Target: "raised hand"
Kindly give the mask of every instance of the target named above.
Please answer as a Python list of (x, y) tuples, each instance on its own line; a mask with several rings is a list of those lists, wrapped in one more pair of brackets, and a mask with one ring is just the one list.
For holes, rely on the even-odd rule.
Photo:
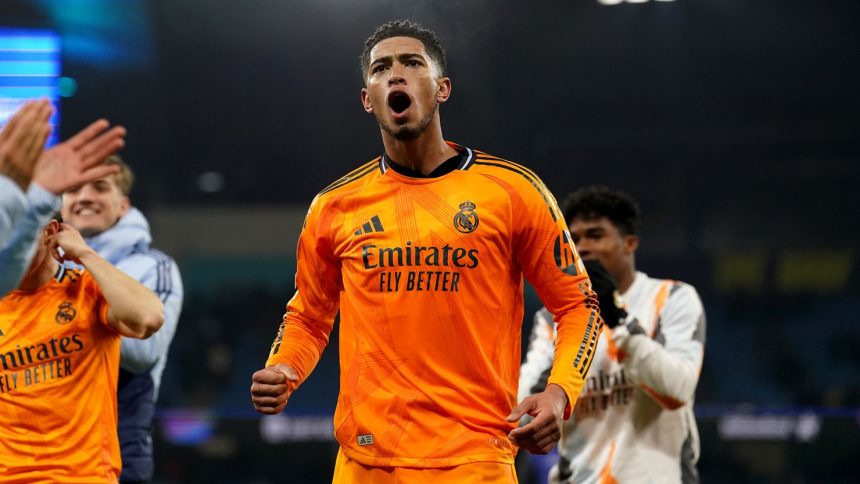
[(12, 179), (22, 190), (26, 191), (34, 174), (34, 169), (43, 151), (46, 140), (51, 130), (49, 120), (54, 109), (46, 98), (41, 100), (26, 102), (9, 120), (0, 132), (0, 173)]
[(125, 127), (119, 126), (110, 128), (107, 120), (101, 119), (94, 122), (67, 140), (44, 151), (36, 166), (33, 180), (52, 193), (59, 195), (70, 189), (93, 180), (116, 173), (120, 170), (119, 166), (102, 164), (106, 159), (124, 146)]
[(545, 391), (525, 398), (521, 403), (512, 409), (511, 413), (507, 418), (507, 422), (518, 422), (525, 414), (534, 417), (532, 421), (525, 425), (512, 430), (508, 435), (509, 440), (514, 444), (534, 454), (546, 454), (554, 448), (561, 436), (563, 413), (569, 399), (561, 387), (554, 384), (549, 384)]
[[(81, 265), (81, 256), (94, 251), (85, 242), (79, 232), (68, 224), (60, 224), (51, 247), (52, 254), (57, 261), (71, 261)], [(58, 249), (63, 249), (61, 255)]]
[(277, 364), (258, 371), (253, 374), (251, 390), (252, 401), (257, 412), (270, 415), (276, 414), (282, 411), (286, 405), (291, 394), (299, 380), (298, 376), (294, 369), (284, 364)]

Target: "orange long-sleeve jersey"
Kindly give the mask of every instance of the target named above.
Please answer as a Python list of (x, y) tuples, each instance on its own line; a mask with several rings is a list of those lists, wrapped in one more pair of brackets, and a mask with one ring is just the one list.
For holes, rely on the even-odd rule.
[(56, 278), (34, 291), (12, 291), (0, 300), (0, 483), (56, 482), (61, 483), (116, 483), (121, 466), (117, 427), (117, 408), (116, 397), (121, 336), (106, 323), (108, 305), (89, 273), (60, 269)]
[[(549, 381), (564, 388), (572, 405), (581, 391), (601, 326), (595, 298), (554, 198), (535, 174), (520, 165), (450, 143), (462, 155), (459, 168), (436, 178), (412, 178), (393, 171), (384, 156), (365, 164), (326, 188), (312, 202), (299, 242), (296, 287), (266, 365), (291, 365), (303, 382), (315, 366), (328, 340), (336, 313), (340, 308), (340, 391), (335, 416), (335, 434), (346, 455), (363, 464), (377, 466), (443, 467), (478, 461), (513, 463), (514, 449), (505, 435), (515, 426), (504, 420), (516, 403), (523, 310), (523, 274), (534, 285), (541, 299), (560, 320), (554, 371)], [(580, 269), (570, 276), (563, 270), (574, 263)]]

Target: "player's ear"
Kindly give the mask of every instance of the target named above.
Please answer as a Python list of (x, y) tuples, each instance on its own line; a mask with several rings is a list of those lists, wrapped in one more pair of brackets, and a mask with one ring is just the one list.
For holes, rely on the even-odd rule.
[(639, 246), (639, 240), (638, 236), (634, 235), (626, 235), (624, 238), (624, 245), (625, 253), (628, 254), (635, 252)]
[(119, 214), (119, 218), (123, 216), (127, 213), (131, 206), (129, 197), (127, 196), (122, 196), (120, 200)]
[(362, 104), (364, 108), (367, 113), (373, 113), (373, 107), (369, 95), (367, 88), (361, 88), (361, 98)]
[(441, 77), (437, 79), (438, 90), (437, 91), (437, 102), (442, 103), (446, 102), (450, 96), (451, 92), (452, 86), (450, 78), (446, 77)]
[(41, 243), (48, 245), (53, 245), (53, 242), (61, 228), (61, 225), (58, 220), (52, 219), (45, 225), (42, 234), (42, 239)]
[(54, 237), (60, 230), (61, 225), (58, 220), (52, 219), (46, 224), (45, 229), (44, 228), (46, 237)]

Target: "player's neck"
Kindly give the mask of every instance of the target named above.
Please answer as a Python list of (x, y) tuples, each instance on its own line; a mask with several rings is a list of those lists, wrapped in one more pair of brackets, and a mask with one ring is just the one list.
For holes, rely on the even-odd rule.
[(47, 255), (44, 260), (39, 262), (37, 266), (32, 266), (24, 276), (18, 286), (18, 289), (24, 291), (33, 291), (48, 283), (56, 274), (59, 267), (57, 262), (51, 256)]
[(429, 175), (443, 162), (457, 154), (456, 150), (445, 143), (439, 124), (433, 123), (424, 132), (415, 139), (407, 140), (398, 140), (385, 131), (382, 132), (383, 142), (386, 154), (394, 161), (402, 166), (425, 175)]
[(615, 277), (618, 284), (618, 289), (620, 293), (625, 293), (632, 285), (635, 279), (635, 266), (632, 262), (625, 267), (623, 271)]

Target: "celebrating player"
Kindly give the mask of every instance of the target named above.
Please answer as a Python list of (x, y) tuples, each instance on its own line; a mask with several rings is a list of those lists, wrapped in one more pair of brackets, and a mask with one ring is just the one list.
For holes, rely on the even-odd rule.
[[(89, 248), (75, 229), (53, 220), (42, 231), (32, 263), (17, 288), (0, 299), (0, 408), (0, 482), (65, 482), (116, 483), (121, 467), (117, 428), (117, 383), (121, 335), (145, 339), (159, 329), (163, 321), (163, 307), (158, 297), (141, 284), (124, 274)], [(56, 259), (70, 260), (85, 267), (83, 272), (64, 269)]]
[[(439, 108), (452, 95), (443, 48), (433, 33), (405, 20), (382, 24), (366, 42), (361, 63), (366, 88), (361, 89), (361, 103), (380, 125), (384, 153), (326, 187), (312, 202), (299, 242), (296, 293), (292, 298), (264, 369), (253, 374), (252, 400), (259, 413), (272, 414), (282, 411), (291, 393), (309, 376), (326, 345), (336, 313), (340, 310), (340, 391), (335, 417), (335, 433), (340, 446), (333, 482), (517, 482), (512, 463), (517, 446), (539, 454), (552, 450), (560, 435), (562, 417), (576, 401), (589, 367), (600, 325), (597, 303), (556, 202), (537, 175), (520, 165), (443, 139)], [(517, 404), (516, 391), (523, 306), (523, 274), (533, 283), (543, 301), (559, 318), (558, 350), (547, 388)], [(535, 418), (527, 425), (516, 429), (516, 424), (525, 413)]]

